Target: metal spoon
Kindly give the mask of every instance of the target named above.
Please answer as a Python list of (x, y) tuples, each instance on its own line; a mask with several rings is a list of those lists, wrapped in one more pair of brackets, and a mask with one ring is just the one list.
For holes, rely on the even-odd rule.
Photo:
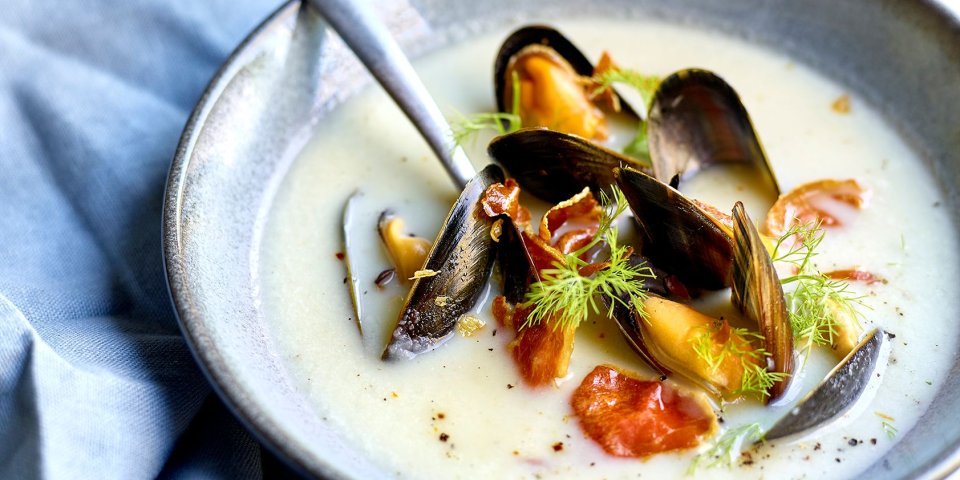
[(316, 8), (399, 106), (423, 136), (457, 186), (462, 189), (477, 173), (462, 149), (453, 142), (450, 127), (408, 60), (385, 26), (369, 7), (369, 0), (308, 0)]

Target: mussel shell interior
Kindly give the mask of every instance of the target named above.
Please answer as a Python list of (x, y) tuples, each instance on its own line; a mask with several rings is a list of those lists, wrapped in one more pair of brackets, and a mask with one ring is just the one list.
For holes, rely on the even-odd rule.
[[(660, 375), (661, 379), (666, 379), (672, 372), (654, 357), (647, 345), (643, 334), (642, 323), (644, 319), (639, 316), (635, 309), (625, 307), (622, 303), (611, 302), (604, 296), (604, 302), (607, 308), (613, 307), (613, 313), (612, 317), (617, 324), (628, 345), (652, 368)], [(651, 263), (641, 256), (634, 253), (629, 258), (629, 263), (634, 266), (642, 266), (651, 268), (654, 278), (644, 278), (644, 286), (648, 295), (654, 295), (666, 298), (671, 297), (671, 290), (665, 281), (669, 274), (653, 267)], [(622, 298), (623, 301), (629, 303), (629, 298)]]
[(719, 164), (740, 164), (755, 169), (762, 188), (770, 193), (771, 201), (779, 196), (780, 190), (774, 174), (747, 112), (735, 90), (724, 80), (708, 70), (688, 69), (676, 72), (662, 81), (652, 100), (648, 116), (648, 142), (655, 177), (665, 183), (689, 177), (698, 171)]

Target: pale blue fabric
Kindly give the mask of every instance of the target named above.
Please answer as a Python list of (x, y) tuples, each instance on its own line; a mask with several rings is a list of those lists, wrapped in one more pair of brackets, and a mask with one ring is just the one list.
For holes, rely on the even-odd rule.
[(1, 0), (0, 5), (0, 479), (13, 478), (255, 478), (261, 475), (260, 449), (214, 397), (193, 360), (176, 325), (164, 281), (160, 249), (160, 209), (165, 176), (182, 127), (209, 78), (243, 36), (281, 3), (275, 0)]

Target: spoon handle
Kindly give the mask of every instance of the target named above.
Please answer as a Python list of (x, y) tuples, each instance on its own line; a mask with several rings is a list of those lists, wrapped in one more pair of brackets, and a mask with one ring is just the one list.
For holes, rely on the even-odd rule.
[(449, 125), (406, 57), (385, 26), (368, 6), (370, 0), (309, 0), (350, 48), (418, 129), (456, 184), (462, 189), (476, 172), (465, 153), (453, 140)]

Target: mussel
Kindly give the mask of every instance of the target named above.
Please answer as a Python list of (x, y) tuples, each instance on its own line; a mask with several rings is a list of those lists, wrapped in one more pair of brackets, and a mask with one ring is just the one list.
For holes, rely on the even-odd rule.
[(655, 178), (678, 189), (681, 180), (701, 170), (717, 164), (738, 164), (747, 166), (755, 171), (762, 189), (774, 200), (780, 195), (779, 186), (748, 114), (734, 89), (721, 78), (710, 71), (695, 69), (677, 71), (662, 81), (654, 96), (648, 113), (647, 128), (650, 154)]
[(548, 47), (567, 62), (576, 74), (583, 76), (591, 76), (594, 69), (593, 65), (574, 44), (558, 31), (550, 27), (541, 25), (529, 25), (514, 32), (505, 40), (497, 54), (494, 67), (494, 79), (495, 93), (498, 109), (501, 113), (509, 111), (511, 96), (506, 94), (508, 86), (512, 81), (507, 72), (511, 62), (516, 62), (517, 54), (531, 46)]
[(745, 315), (756, 322), (763, 337), (764, 348), (770, 356), (767, 368), (769, 372), (784, 374), (783, 378), (773, 384), (769, 390), (768, 402), (774, 402), (782, 396), (791, 381), (794, 370), (793, 341), (793, 334), (783, 291), (771, 258), (754, 224), (746, 213), (742, 203), (737, 202), (733, 210), (734, 230), (734, 259), (732, 273), (732, 303)]
[(629, 168), (614, 169), (614, 178), (629, 203), (639, 228), (640, 245), (639, 253), (645, 256), (657, 267), (677, 276), (684, 285), (695, 289), (718, 290), (730, 286), (730, 275), (733, 258), (733, 238), (730, 229), (719, 220), (676, 190), (640, 171)]
[[(494, 81), (497, 104), (500, 112), (511, 113), (515, 107), (524, 127), (541, 126), (591, 139), (602, 140), (607, 136), (605, 117), (592, 96), (592, 91), (595, 87), (588, 79), (599, 71), (572, 43), (556, 30), (549, 27), (536, 25), (522, 28), (510, 35), (504, 43), (497, 55), (494, 67)], [(614, 93), (611, 98), (617, 109), (633, 114), (633, 109)], [(516, 86), (520, 92), (514, 92)]]
[(354, 215), (353, 214), (354, 205), (357, 200), (362, 194), (360, 191), (356, 191), (346, 200), (342, 213), (342, 224), (341, 228), (343, 251), (343, 260), (349, 282), (349, 291), (358, 329), (363, 336), (363, 312), (359, 280), (355, 273), (356, 268), (353, 263), (353, 259), (351, 255), (353, 240), (352, 232)]
[(588, 187), (593, 191), (609, 190), (609, 186), (615, 182), (613, 171), (616, 167), (626, 166), (650, 172), (641, 162), (606, 148), (577, 136), (542, 128), (526, 128), (493, 139), (488, 147), (489, 155), (505, 167), (524, 189), (542, 199), (552, 202), (562, 201)]
[(496, 254), (495, 243), (491, 234), (491, 219), (483, 214), (479, 200), (488, 186), (505, 180), (502, 170), (493, 164), (485, 168), (467, 184), (446, 218), (422, 269), (429, 275), (416, 278), (407, 297), (394, 332), (381, 357), (385, 360), (410, 358), (438, 347), (452, 336), (459, 317), (471, 309), (485, 288)]
[(850, 352), (840, 364), (831, 371), (819, 386), (804, 397), (781, 419), (765, 434), (765, 439), (770, 440), (790, 436), (822, 426), (835, 419), (861, 401), (869, 386), (879, 382), (878, 369), (886, 364), (886, 359), (889, 354), (889, 347), (885, 334), (882, 330), (874, 329)]
[[(651, 367), (658, 373), (661, 379), (666, 379), (671, 372), (663, 363), (657, 360), (647, 347), (642, 327), (644, 321), (635, 309), (626, 307), (629, 303), (629, 298), (622, 298), (623, 303), (611, 302), (605, 298), (605, 307), (614, 309), (612, 316), (628, 345)], [(644, 286), (647, 294), (668, 298), (677, 296), (682, 289), (671, 284), (671, 275), (653, 266), (642, 256), (632, 253), (628, 260), (634, 266), (640, 265), (651, 268), (652, 277), (644, 279)]]
[(736, 330), (726, 321), (708, 316), (684, 304), (651, 294), (644, 304), (643, 317), (636, 310), (619, 307), (614, 310), (614, 318), (629, 344), (641, 358), (664, 378), (674, 373), (683, 376), (719, 399), (731, 400), (746, 394), (762, 395), (762, 392), (745, 390), (745, 377), (753, 374), (748, 368), (762, 367), (763, 355), (753, 343), (753, 338)]

